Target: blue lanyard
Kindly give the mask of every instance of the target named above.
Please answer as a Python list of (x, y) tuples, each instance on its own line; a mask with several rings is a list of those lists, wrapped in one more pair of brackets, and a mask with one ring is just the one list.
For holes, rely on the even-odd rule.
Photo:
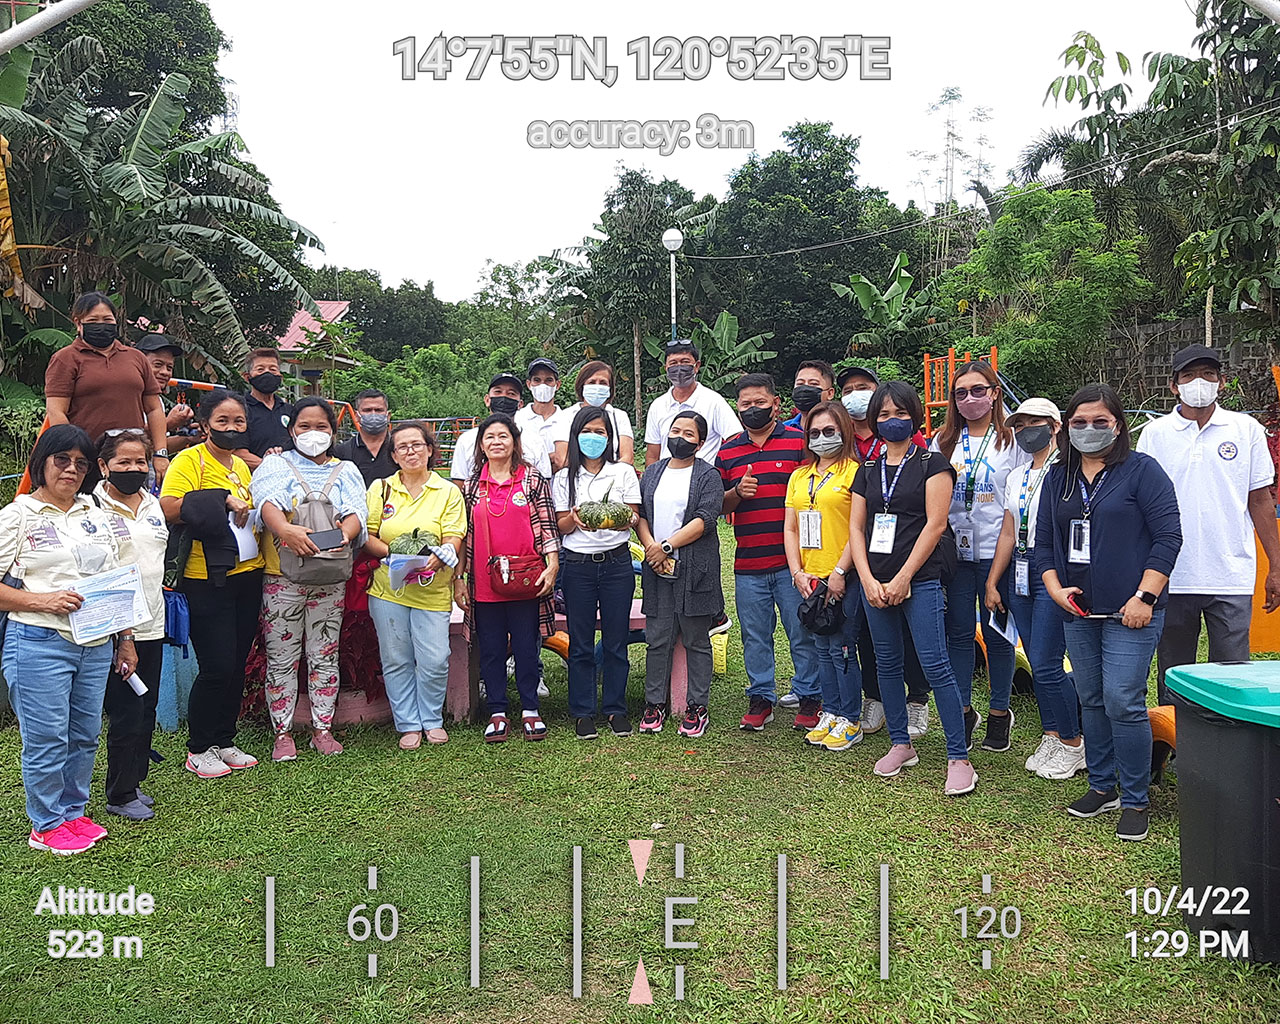
[(914, 453), (916, 445), (912, 445), (898, 466), (891, 485), (889, 484), (887, 474), (887, 461), (885, 456), (880, 459), (880, 463), (884, 512), (888, 512), (891, 499), (897, 487), (901, 474), (907, 463)]
[[(1083, 518), (1087, 521), (1091, 514), (1092, 501), (1089, 494), (1082, 476), (1078, 478), (1078, 483), (1081, 495)], [(1099, 475), (1096, 480), (1093, 487), (1093, 495), (1096, 497), (1100, 490), (1108, 470), (1103, 470)]]
[(973, 507), (976, 488), (976, 474), (994, 432), (994, 426), (989, 426), (985, 434), (976, 459), (971, 461), (968, 429), (966, 425), (962, 430), (961, 435), (965, 459), (966, 471), (966, 477), (964, 493), (965, 497), (965, 511), (970, 512)]
[(1029, 531), (1029, 498), (1034, 498), (1040, 487), (1047, 472), (1056, 460), (1056, 452), (1054, 457), (1049, 459), (1038, 475), (1034, 486), (1029, 486), (1032, 468), (1029, 464), (1025, 472), (1019, 498), (1019, 526), (1017, 547), (1019, 555), (1026, 554)]

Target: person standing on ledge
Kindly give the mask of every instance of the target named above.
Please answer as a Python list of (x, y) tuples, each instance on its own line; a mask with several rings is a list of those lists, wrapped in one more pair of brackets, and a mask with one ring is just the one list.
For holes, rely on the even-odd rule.
[(278, 351), (272, 348), (258, 348), (249, 354), (245, 376), (251, 390), (245, 400), (248, 419), (248, 441), (246, 447), (235, 452), (252, 472), (267, 454), (277, 454), (292, 447), (291, 426), (294, 416), (293, 404), (274, 396), (283, 382)]

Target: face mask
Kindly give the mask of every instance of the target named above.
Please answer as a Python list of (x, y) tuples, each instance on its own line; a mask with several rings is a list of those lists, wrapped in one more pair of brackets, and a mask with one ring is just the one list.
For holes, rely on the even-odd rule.
[(1097, 454), (1110, 448), (1118, 436), (1113, 429), (1103, 428), (1097, 428), (1091, 426), (1081, 428), (1069, 427), (1069, 437), (1072, 444), (1078, 451), (1087, 454)]
[(535, 401), (541, 403), (550, 402), (554, 397), (556, 390), (555, 385), (539, 384), (533, 385), (530, 389), (531, 393)]
[(742, 423), (750, 430), (760, 430), (770, 423), (774, 416), (773, 409), (769, 407), (761, 407), (755, 406), (739, 412), (739, 417)]
[(896, 417), (877, 422), (877, 431), (880, 437), (886, 441), (895, 443), (908, 440), (916, 432), (911, 418)]
[(603, 406), (609, 399), (612, 391), (608, 385), (600, 384), (588, 384), (583, 386), (583, 399), (586, 404), (597, 407)]
[(838, 433), (831, 437), (823, 436), (809, 440), (809, 448), (816, 454), (820, 456), (830, 455), (841, 449), (844, 443), (841, 435)]
[(852, 418), (858, 420), (865, 420), (873, 392), (869, 391), (853, 391), (843, 396), (841, 401)]
[(379, 434), (385, 431), (389, 424), (389, 414), (385, 413), (364, 413), (359, 415), (360, 422), (363, 429), (370, 434)]
[(113, 323), (86, 323), (81, 325), (81, 333), (85, 342), (97, 348), (104, 348), (110, 346), (117, 336), (117, 325)]
[(967, 420), (977, 420), (986, 416), (991, 410), (994, 400), (989, 396), (980, 397), (969, 396), (962, 400), (957, 400), (957, 407), (960, 414)]
[(495, 395), (489, 397), (489, 408), (492, 413), (502, 414), (513, 416), (519, 407), (519, 401), (508, 396)]
[(295, 448), (303, 454), (309, 456), (317, 456), (328, 450), (332, 443), (332, 435), (324, 431), (318, 430), (308, 430), (294, 437)]
[(687, 459), (694, 455), (697, 447), (695, 443), (683, 437), (677, 436), (669, 436), (667, 440), (667, 446), (672, 456), (677, 459)]
[(1015, 432), (1015, 441), (1020, 449), (1031, 454), (1038, 453), (1049, 446), (1053, 433), (1053, 427), (1049, 425), (1025, 426)]
[(608, 440), (605, 435), (593, 433), (579, 433), (578, 438), (578, 447), (582, 454), (588, 458), (598, 458), (602, 456), (607, 446)]
[(1181, 402), (1193, 408), (1205, 408), (1213, 404), (1216, 400), (1219, 388), (1218, 382), (1212, 382), (1197, 378), (1186, 383), (1178, 385), (1178, 392)]
[(147, 470), (111, 470), (108, 475), (108, 479), (112, 486), (121, 494), (130, 495), (137, 493), (145, 483), (149, 475)]
[(272, 394), (279, 388), (282, 382), (282, 377), (278, 374), (268, 372), (264, 372), (249, 378), (249, 382), (252, 387), (263, 394)]
[(695, 367), (687, 364), (676, 364), (667, 368), (667, 377), (672, 386), (679, 387), (686, 387), (694, 381), (697, 371)]
[(793, 388), (792, 397), (797, 408), (803, 412), (809, 412), (821, 399), (821, 389), (811, 385), (798, 385)]
[(248, 432), (244, 430), (209, 430), (209, 439), (218, 447), (224, 450), (231, 451), (246, 448), (248, 439)]

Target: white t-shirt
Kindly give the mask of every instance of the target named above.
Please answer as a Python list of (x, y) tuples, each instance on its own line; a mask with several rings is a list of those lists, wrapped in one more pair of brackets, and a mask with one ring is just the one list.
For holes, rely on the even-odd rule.
[[(1004, 516), (1006, 487), (1011, 470), (1029, 463), (1032, 457), (1012, 442), (1002, 449), (997, 449), (995, 432), (983, 451), (983, 438), (979, 436), (969, 438), (969, 457), (966, 461), (964, 442), (968, 432), (964, 429), (951, 456), (951, 464), (956, 473), (956, 482), (949, 514), (950, 523), (955, 530), (973, 530), (977, 561), (993, 559)], [(966, 485), (971, 467), (976, 471), (972, 510), (966, 513), (965, 502)], [(932, 451), (938, 451), (936, 436), (930, 446)]]
[[(605, 462), (598, 474), (593, 475), (580, 466), (575, 486), (574, 505), (579, 506), (589, 501), (611, 500), (639, 505), (640, 501), (639, 482), (634, 467), (623, 463)], [(582, 553), (593, 553), (611, 550), (629, 541), (630, 529), (585, 531), (580, 529), (563, 536), (563, 544), (566, 549)], [(569, 471), (566, 467), (558, 472), (553, 481), (553, 501), (556, 512), (566, 512), (572, 507), (569, 500)]]
[(648, 412), (644, 443), (659, 445), (661, 450), (658, 458), (666, 458), (671, 454), (665, 447), (671, 424), (680, 411), (692, 411), (701, 414), (708, 423), (708, 435), (697, 456), (713, 465), (723, 441), (740, 433), (744, 429), (735, 412), (721, 395), (698, 383), (686, 402), (677, 402), (670, 389), (653, 401)]
[[(614, 454), (616, 459), (619, 452), (619, 441), (621, 437), (635, 437), (629, 415), (624, 411), (616, 408), (609, 403), (603, 407), (609, 416), (614, 433)], [(571, 425), (576, 415), (584, 403), (579, 402), (561, 411), (555, 418), (550, 435), (551, 446), (557, 442), (568, 442)]]
[[(650, 524), (655, 539), (660, 542), (668, 539), (683, 526), (691, 484), (693, 466), (678, 469), (668, 465), (662, 473), (654, 493), (653, 504), (654, 521)], [(679, 548), (674, 554), (678, 558)]]
[(1016, 556), (1017, 532), (1020, 525), (1020, 499), (1025, 485), (1027, 490), (1026, 503), (1028, 524), (1027, 543), (1028, 559), (1035, 544), (1036, 524), (1044, 480), (1049, 468), (1056, 459), (1052, 456), (1040, 470), (1033, 469), (1030, 462), (1008, 473), (1002, 507), (1012, 515), (1015, 530), (1014, 537)]
[(540, 441), (545, 450), (549, 453), (553, 450), (553, 425), (563, 410), (558, 409), (552, 416), (545, 419), (536, 412), (531, 404), (522, 406), (515, 414), (514, 419), (522, 434), (522, 439), (536, 432)]
[(1251, 595), (1255, 590), (1256, 554), (1253, 523), (1248, 512), (1248, 493), (1272, 484), (1275, 472), (1262, 426), (1250, 416), (1217, 407), (1203, 430), (1176, 410), (1144, 426), (1135, 449), (1154, 458), (1172, 480), (1179, 505), (1183, 543), (1168, 586), (1171, 594)]
[[(455, 446), (453, 460), (450, 471), (450, 479), (465, 481), (469, 479), (474, 468), (474, 457), (478, 428), (471, 428), (460, 435)], [(538, 429), (520, 429), (522, 454), (525, 462), (535, 467), (545, 477), (550, 479), (552, 475), (549, 453), (542, 443)]]

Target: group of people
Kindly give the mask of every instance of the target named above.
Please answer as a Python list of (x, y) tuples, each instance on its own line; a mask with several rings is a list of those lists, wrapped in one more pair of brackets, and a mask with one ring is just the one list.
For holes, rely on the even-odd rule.
[[(1179, 406), (1144, 430), (1136, 452), (1116, 392), (1101, 383), (1082, 387), (1064, 409), (1034, 397), (1007, 414), (999, 376), (981, 360), (957, 368), (943, 425), (927, 443), (921, 397), (904, 381), (880, 381), (872, 368), (804, 361), (794, 379), (790, 420), (770, 374), (743, 374), (734, 405), (698, 382), (700, 352), (686, 339), (666, 347), (668, 390), (649, 408), (642, 472), (637, 470), (630, 418), (613, 404), (613, 368), (593, 360), (577, 371), (573, 406), (556, 405), (561, 374), (549, 358), (493, 378), (483, 400), (488, 415), (457, 440), (447, 477), (439, 471), (440, 441), (424, 422), (392, 422), (386, 394), (368, 389), (353, 398), (358, 432), (341, 444), (333, 405), (316, 395), (283, 402), (278, 353), (255, 349), (244, 368), (249, 394), (214, 389), (194, 408), (158, 404), (180, 348), (160, 335), (126, 347), (110, 300), (95, 292), (76, 303), (77, 339), (50, 362), (49, 420), (28, 461), (32, 489), (0, 512), (0, 612), (7, 612), (2, 664), (23, 737), (22, 767), (33, 848), (69, 855), (89, 848), (107, 833), (85, 815), (103, 708), (108, 716), (107, 812), (137, 821), (155, 815), (145, 792), (168, 609), (184, 600), (199, 669), (189, 697), (187, 770), (214, 779), (259, 763), (235, 743), (248, 655), (261, 623), (274, 762), (297, 758), (293, 729), (304, 653), (313, 749), (325, 756), (343, 752), (333, 730), (345, 620), (366, 600), (400, 748), (443, 743), (451, 610), (457, 605), (486, 690), (485, 743), (544, 739), (540, 650), (561, 599), (568, 631), (568, 707), (579, 739), (633, 733), (626, 697), (634, 576), (630, 539), (639, 541), (646, 669), (639, 732), (663, 731), (676, 642), (687, 650), (688, 701), (677, 732), (696, 739), (709, 727), (712, 632), (724, 616), (717, 520), (729, 514), (735, 535), (734, 582), (748, 685), (741, 729), (761, 731), (788, 705), (807, 745), (838, 754), (885, 728), (890, 742), (872, 771), (890, 778), (917, 764), (932, 692), (947, 747), (946, 795), (971, 793), (979, 780), (970, 757), (983, 716), (974, 706), (975, 626), (982, 629), (990, 687), (981, 749), (997, 754), (1013, 749), (1014, 628), (1030, 659), (1041, 727), (1026, 769), (1061, 781), (1087, 770), (1090, 789), (1067, 809), (1082, 818), (1121, 808), (1118, 837), (1146, 837), (1151, 735), (1146, 715), (1146, 675), (1158, 647), (1161, 670), (1194, 660), (1201, 614), (1209, 626), (1211, 658), (1246, 658), (1255, 526), (1269, 559), (1267, 610), (1280, 604), (1280, 546), (1270, 489), (1275, 474), (1260, 425), (1215, 403), (1222, 369), (1215, 351), (1195, 345), (1174, 357), (1171, 382)], [(108, 637), (73, 637), (81, 580), (136, 563), (148, 617)], [(779, 694), (773, 641), (780, 618), (795, 665), (789, 692)], [(508, 666), (513, 667), (520, 714), (509, 705)]]

